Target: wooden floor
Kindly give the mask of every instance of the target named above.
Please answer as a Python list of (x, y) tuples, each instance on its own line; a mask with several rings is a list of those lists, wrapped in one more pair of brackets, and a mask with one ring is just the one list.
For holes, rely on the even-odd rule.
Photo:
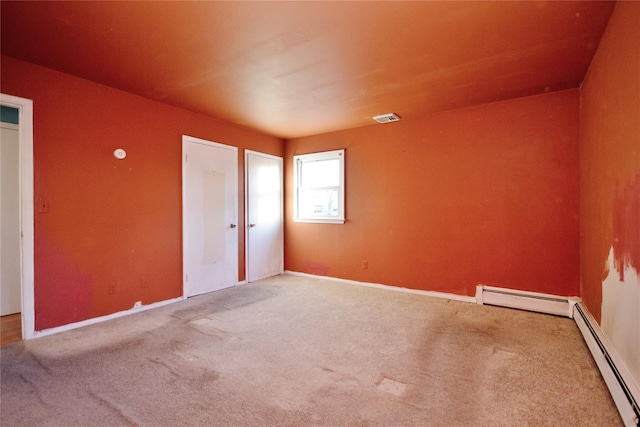
[(0, 346), (2, 346), (16, 342), (22, 341), (21, 318), (21, 313), (16, 313), (18, 314), (14, 314), (0, 317)]

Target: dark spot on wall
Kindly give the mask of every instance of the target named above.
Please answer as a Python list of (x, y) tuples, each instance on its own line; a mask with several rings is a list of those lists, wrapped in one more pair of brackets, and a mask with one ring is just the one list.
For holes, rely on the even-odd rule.
[(327, 276), (329, 273), (329, 266), (325, 263), (314, 261), (305, 261), (303, 271), (307, 273), (322, 276)]

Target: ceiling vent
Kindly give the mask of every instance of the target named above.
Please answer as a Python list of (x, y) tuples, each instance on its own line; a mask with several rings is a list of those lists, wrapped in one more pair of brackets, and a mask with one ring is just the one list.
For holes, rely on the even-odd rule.
[(386, 123), (395, 122), (400, 120), (400, 117), (392, 113), (387, 114), (375, 116), (372, 118), (379, 123)]

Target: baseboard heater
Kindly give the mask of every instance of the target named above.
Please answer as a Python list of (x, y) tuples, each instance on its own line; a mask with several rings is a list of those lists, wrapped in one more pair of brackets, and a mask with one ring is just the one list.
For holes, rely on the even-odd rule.
[(630, 373), (602, 332), (596, 321), (582, 303), (577, 303), (574, 308), (574, 320), (579, 328), (596, 363), (607, 385), (625, 425), (640, 427), (640, 408), (638, 404), (640, 397), (640, 391), (634, 383)]
[(478, 285), (476, 289), (476, 302), (479, 304), (492, 305), (563, 316), (573, 318), (573, 307), (579, 300), (579, 298), (573, 297), (560, 297), (553, 295), (524, 291)]
[(640, 397), (640, 392), (631, 375), (613, 347), (604, 335), (598, 324), (578, 297), (561, 297), (547, 294), (478, 285), (476, 289), (476, 303), (484, 304), (525, 310), (563, 316), (571, 318), (575, 321), (609, 390), (623, 421), (625, 426), (632, 427), (640, 427), (640, 408), (638, 404)]

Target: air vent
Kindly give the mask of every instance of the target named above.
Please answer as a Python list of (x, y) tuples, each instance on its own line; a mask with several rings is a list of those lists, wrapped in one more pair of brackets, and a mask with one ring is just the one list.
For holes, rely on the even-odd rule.
[(374, 120), (380, 123), (386, 123), (395, 122), (400, 120), (400, 117), (392, 113), (382, 115), (374, 116), (373, 118)]

